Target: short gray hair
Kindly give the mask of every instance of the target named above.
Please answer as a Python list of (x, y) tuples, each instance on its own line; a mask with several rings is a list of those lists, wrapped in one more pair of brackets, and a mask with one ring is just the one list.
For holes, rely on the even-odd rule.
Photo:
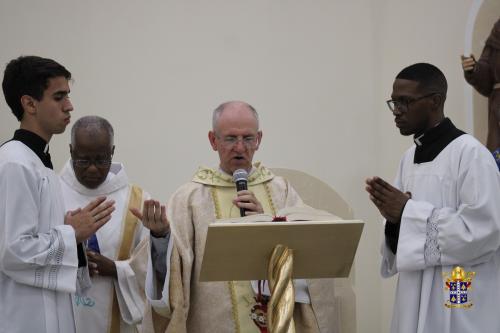
[(84, 116), (77, 120), (74, 124), (71, 130), (71, 144), (74, 145), (75, 143), (75, 139), (77, 130), (82, 129), (86, 130), (92, 134), (97, 134), (102, 130), (106, 132), (109, 136), (111, 146), (115, 145), (114, 144), (114, 131), (112, 126), (109, 121), (104, 118), (97, 116)]
[(252, 112), (257, 122), (257, 129), (259, 129), (259, 117), (257, 112), (255, 108), (249, 104), (245, 102), (229, 101), (219, 105), (213, 112), (212, 119), (212, 130), (215, 131), (216, 125), (219, 118), (222, 113), (227, 106), (234, 103), (241, 103), (246, 105)]

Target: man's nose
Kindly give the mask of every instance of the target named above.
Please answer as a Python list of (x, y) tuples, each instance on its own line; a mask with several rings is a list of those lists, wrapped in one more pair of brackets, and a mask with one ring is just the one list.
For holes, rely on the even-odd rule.
[(234, 145), (233, 149), (237, 151), (245, 151), (246, 149), (246, 147), (242, 139), (238, 139)]
[(392, 111), (393, 115), (397, 116), (398, 115), (402, 115), (404, 112), (404, 108), (400, 105), (396, 105)]
[(68, 99), (67, 98), (65, 105), (64, 104), (64, 109), (66, 112), (70, 112), (74, 110), (73, 106), (70, 100)]
[(93, 162), (87, 167), (86, 171), (88, 172), (97, 173), (99, 172), (99, 170), (95, 164), (95, 162)]

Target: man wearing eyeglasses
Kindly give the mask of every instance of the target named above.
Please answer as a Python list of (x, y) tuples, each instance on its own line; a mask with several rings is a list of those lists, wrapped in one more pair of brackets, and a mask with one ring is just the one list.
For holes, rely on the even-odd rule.
[[(164, 276), (154, 275), (149, 265), (146, 286), (146, 295), (152, 306), (145, 315), (143, 325), (148, 333), (156, 327), (155, 332), (198, 333), (210, 332), (225, 333), (243, 332), (248, 333), (267, 332), (266, 316), (261, 314), (267, 309), (267, 297), (258, 294), (258, 290), (248, 281), (214, 282), (199, 282), (200, 271), (208, 225), (219, 219), (240, 217), (240, 208), (246, 209), (246, 215), (265, 212), (274, 215), (279, 209), (290, 206), (302, 205), (302, 201), (288, 181), (275, 175), (260, 163), (253, 163), (253, 156), (260, 146), (262, 139), (257, 112), (247, 103), (235, 101), (222, 104), (213, 112), (212, 129), (208, 134), (210, 147), (219, 154), (219, 166), (215, 168), (200, 167), (190, 182), (179, 188), (170, 200), (167, 208), (156, 201), (145, 202), (144, 212), (134, 211), (145, 225), (163, 225), (168, 229), (169, 221), (172, 229)], [(297, 332), (314, 333), (339, 332), (338, 309), (336, 305), (332, 279), (322, 279), (311, 286), (305, 281), (295, 281), (296, 302), (293, 315)], [(237, 191), (232, 175), (238, 168), (248, 171), (248, 190)]]
[(494, 160), (486, 148), (473, 137), (456, 128), (443, 112), (447, 89), (446, 78), (436, 66), (420, 62), (404, 69), (396, 76), (391, 97), (387, 103), (401, 134), (405, 136), (413, 135), (414, 145), (406, 151), (400, 163), (394, 187), (379, 177), (368, 178), (366, 188), (372, 201), (385, 219), (385, 238), (382, 245), (382, 276), (389, 277), (398, 274), (398, 280), (391, 332), (419, 333), (430, 332), (500, 332), (500, 318), (497, 314), (500, 295), (500, 216), (500, 177)]
[(93, 235), (87, 243), (87, 254), (92, 281), (92, 286), (85, 296), (74, 297), (74, 304), (77, 332), (137, 332), (137, 326), (142, 320), (144, 305), (144, 281), (149, 248), (145, 239), (150, 232), (129, 212), (130, 208), (140, 208), (143, 200), (150, 197), (140, 187), (130, 184), (123, 165), (112, 161), (115, 148), (114, 143), (114, 132), (111, 125), (106, 119), (96, 116), (86, 116), (77, 120), (72, 128), (70, 150), (71, 158), (64, 167), (60, 175), (66, 209), (72, 209), (103, 195), (115, 200), (116, 212), (106, 226)]

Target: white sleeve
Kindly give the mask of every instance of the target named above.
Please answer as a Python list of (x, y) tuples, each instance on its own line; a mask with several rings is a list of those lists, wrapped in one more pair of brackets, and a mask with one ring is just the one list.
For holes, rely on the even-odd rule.
[(142, 321), (145, 306), (144, 297), (144, 285), (147, 263), (147, 252), (149, 249), (148, 238), (143, 238), (141, 242), (136, 246), (129, 260), (115, 261), (117, 277), (114, 281), (116, 293), (122, 319), (129, 324), (136, 324)]
[[(409, 200), (405, 207), (403, 214), (397, 254), (397, 265), (398, 271), (407, 271), (420, 270), (433, 265), (473, 265), (487, 262), (500, 246), (500, 205), (498, 201), (500, 196), (500, 176), (497, 170), (479, 156), (470, 161), (469, 167), (460, 173), (457, 183), (457, 191), (459, 204), (457, 209), (446, 207), (438, 208), (427, 202), (421, 201)], [(432, 250), (433, 254), (428, 253), (426, 258), (425, 248), (430, 246), (434, 240), (436, 242), (435, 249)], [(435, 231), (429, 230), (428, 222), (437, 227)]]
[(70, 226), (63, 224), (64, 215), (61, 211), (60, 221), (56, 227), (48, 230), (40, 231), (40, 212), (44, 197), (48, 195), (55, 195), (50, 190), (48, 179), (39, 177), (35, 171), (16, 163), (6, 163), (0, 166), (0, 270), (16, 282), (36, 287), (59, 291), (74, 292), (76, 288), (76, 283), (78, 266), (77, 251), (74, 229)]
[[(145, 292), (147, 299), (154, 308), (162, 308), (169, 307), (169, 294), (170, 272), (170, 262), (172, 251), (173, 243), (170, 239), (171, 233), (166, 238), (156, 238), (151, 236), (151, 245), (152, 247), (149, 256), (146, 278)], [(164, 276), (163, 285), (160, 295), (157, 288), (158, 285), (157, 274)], [(164, 275), (162, 271), (164, 266)]]

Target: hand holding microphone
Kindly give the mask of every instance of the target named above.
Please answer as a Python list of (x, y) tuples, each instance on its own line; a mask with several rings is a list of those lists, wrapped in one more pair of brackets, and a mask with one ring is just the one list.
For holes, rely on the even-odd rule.
[(253, 193), (254, 192), (249, 191), (247, 183), (248, 174), (246, 170), (242, 169), (234, 170), (233, 176), (233, 180), (236, 185), (237, 195), (235, 199), (233, 199), (233, 203), (240, 208), (240, 216), (252, 215), (253, 214), (264, 213), (262, 206)]

